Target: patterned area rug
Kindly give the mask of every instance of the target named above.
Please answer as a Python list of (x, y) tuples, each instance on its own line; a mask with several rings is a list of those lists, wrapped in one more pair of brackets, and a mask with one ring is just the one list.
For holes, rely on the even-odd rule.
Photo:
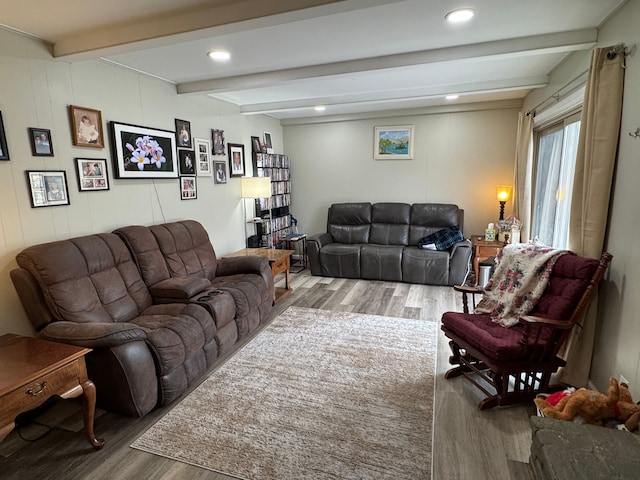
[(408, 479), (431, 479), (432, 410), (437, 337), (436, 322), (290, 307), (133, 443), (132, 447), (242, 479)]

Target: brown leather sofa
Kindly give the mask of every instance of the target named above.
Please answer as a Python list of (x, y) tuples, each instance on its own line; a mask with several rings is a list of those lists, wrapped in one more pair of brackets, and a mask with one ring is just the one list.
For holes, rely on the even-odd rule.
[[(86, 358), (89, 377), (96, 383), (98, 407), (132, 416), (143, 416), (154, 408), (169, 403), (198, 381), (217, 359), (266, 319), (272, 305), (273, 281), (267, 259), (262, 257), (244, 257), (241, 262), (217, 259), (205, 229), (198, 222), (186, 221), (158, 226), (119, 229), (118, 233), (97, 234), (28, 247), (15, 257), (20, 268), (12, 270), (11, 277), (26, 312), (35, 329), (44, 338), (94, 349)], [(129, 249), (134, 242), (125, 242), (123, 230), (130, 234), (126, 238), (150, 239), (148, 232), (157, 231), (163, 239), (144, 252), (133, 253)], [(165, 277), (150, 287), (144, 282), (159, 276)], [(131, 235), (132, 230), (142, 236)]]
[(469, 270), (469, 261), (472, 253), (470, 241), (465, 239), (442, 251), (417, 248), (421, 239), (449, 227), (463, 228), (464, 211), (452, 204), (420, 203), (416, 204), (396, 203), (338, 203), (331, 205), (328, 211), (327, 231), (309, 237), (307, 243), (311, 274), (331, 277), (364, 279), (436, 285), (454, 285), (463, 283)]

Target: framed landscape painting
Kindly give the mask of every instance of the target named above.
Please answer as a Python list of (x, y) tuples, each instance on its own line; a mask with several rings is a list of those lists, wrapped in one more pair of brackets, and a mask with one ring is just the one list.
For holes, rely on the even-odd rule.
[(111, 121), (110, 126), (110, 131), (115, 174), (117, 178), (125, 179), (142, 178), (178, 178), (178, 165), (176, 151), (176, 137), (173, 131), (164, 130), (115, 122)]
[(414, 125), (405, 125), (403, 126), (386, 126), (374, 127), (374, 160), (400, 160), (413, 158), (414, 129)]

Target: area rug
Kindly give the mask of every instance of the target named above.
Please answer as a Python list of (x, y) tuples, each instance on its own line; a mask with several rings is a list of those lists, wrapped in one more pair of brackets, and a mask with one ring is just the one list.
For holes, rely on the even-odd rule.
[(434, 380), (437, 335), (436, 322), (290, 307), (240, 350), (175, 407), (134, 442), (132, 447), (242, 479), (395, 479), (430, 479)]

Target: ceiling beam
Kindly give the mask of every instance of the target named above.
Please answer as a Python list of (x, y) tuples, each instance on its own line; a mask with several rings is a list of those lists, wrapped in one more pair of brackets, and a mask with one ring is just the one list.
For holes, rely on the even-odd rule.
[(440, 98), (449, 93), (455, 92), (460, 95), (481, 94), (519, 90), (524, 90), (545, 87), (548, 83), (548, 75), (511, 79), (441, 86), (407, 90), (400, 92), (378, 92), (374, 94), (367, 93), (361, 94), (350, 94), (346, 96), (304, 99), (281, 102), (254, 104), (241, 106), (241, 113), (248, 115), (300, 110), (313, 108), (318, 105), (329, 107), (336, 105), (352, 105), (363, 104), (372, 105), (398, 101), (414, 101), (435, 98)]
[(511, 57), (546, 53), (567, 52), (591, 48), (597, 41), (597, 29), (590, 28), (578, 30), (516, 38), (407, 53), (331, 63), (251, 74), (189, 82), (178, 84), (177, 89), (179, 94), (207, 93), (211, 94), (273, 86), (292, 81), (314, 78), (434, 63), (488, 57)]

